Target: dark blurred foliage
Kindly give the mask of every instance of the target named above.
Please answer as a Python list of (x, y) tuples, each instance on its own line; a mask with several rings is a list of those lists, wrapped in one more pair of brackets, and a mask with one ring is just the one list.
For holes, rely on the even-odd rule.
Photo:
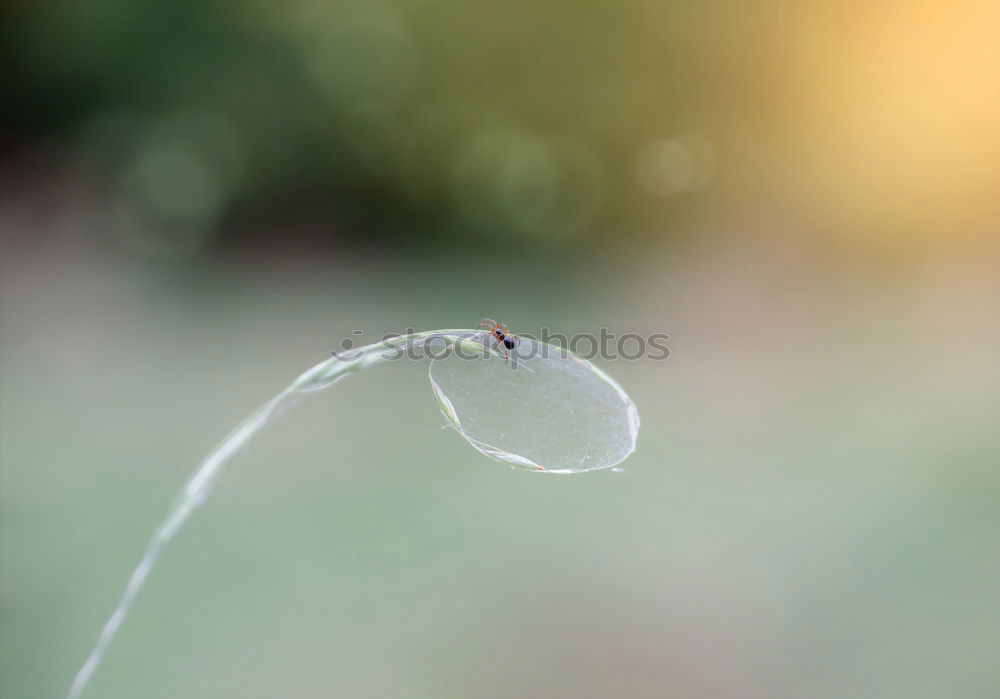
[(5, 157), (19, 171), (24, 159), (65, 166), (104, 194), (126, 239), (140, 230), (163, 246), (202, 251), (236, 241), (308, 239), (310, 243), (353, 239), (414, 248), (454, 243), (559, 251), (620, 241), (692, 235), (701, 227), (755, 216), (816, 235), (853, 240), (887, 237), (906, 246), (949, 227), (975, 231), (997, 214), (992, 202), (997, 169), (984, 154), (997, 143), (997, 62), (988, 27), (997, 14), (992, 4), (969, 0), (959, 9), (892, 2), (875, 8), (858, 3), (689, 3), (524, 1), (455, 3), (427, 0), (241, 1), (22, 0), (6, 6), (0, 25), (4, 49), (2, 138)]
[(136, 3), (124, 0), (52, 1), (8, 5), (2, 27), (5, 52), (3, 138), (7, 154), (40, 143), (86, 156), (158, 227), (250, 234), (246, 222), (313, 220), (336, 221), (335, 234), (422, 244), (465, 236), (557, 243), (632, 230), (641, 219), (633, 201), (635, 153), (649, 140), (691, 124), (693, 114), (720, 96), (710, 52), (691, 45), (693, 12), (660, 7), (653, 26), (644, 3), (477, 3), (465, 6), (431, 2), (227, 3), (194, 1)]

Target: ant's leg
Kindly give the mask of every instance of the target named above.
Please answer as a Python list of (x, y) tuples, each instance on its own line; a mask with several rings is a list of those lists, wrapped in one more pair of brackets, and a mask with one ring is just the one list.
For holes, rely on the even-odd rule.
[(506, 347), (502, 342), (498, 342), (497, 345), (498, 349), (504, 354), (505, 358), (505, 364), (509, 363), (510, 356), (508, 351)]
[(505, 365), (509, 360), (509, 355), (506, 350), (506, 349), (501, 347), (501, 344), (498, 340), (493, 346), (493, 351), (499, 350), (503, 352), (506, 358), (505, 361)]
[(484, 318), (477, 327), (489, 326), (490, 327), (497, 327), (497, 322), (489, 318)]

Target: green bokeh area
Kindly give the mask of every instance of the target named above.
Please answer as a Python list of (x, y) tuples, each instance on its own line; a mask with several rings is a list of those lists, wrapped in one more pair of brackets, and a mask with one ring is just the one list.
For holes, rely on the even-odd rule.
[[(63, 0), (46, 0), (10, 9), (0, 31), (15, 69), (2, 80), (6, 95), (0, 131), (19, 140), (45, 138), (56, 148), (69, 148), (91, 175), (108, 175), (105, 185), (124, 210), (115, 230), (136, 245), (187, 252), (230, 246), (235, 238), (274, 235), (242, 229), (284, 223), (283, 237), (373, 241), (419, 248), (463, 242), (481, 246), (595, 244), (631, 232), (663, 207), (634, 186), (635, 155), (647, 143), (711, 126), (707, 111), (733, 99), (737, 76), (698, 85), (697, 76), (712, 69), (712, 51), (680, 38), (692, 31), (706, 31), (713, 42), (731, 42), (733, 29), (717, 25), (704, 10), (662, 6), (651, 26), (645, 3), (630, 1), (610, 12), (596, 4), (543, 3), (455, 5), (436, 3), (294, 0), (279, 8), (261, 1), (142, 3), (102, 0), (84, 5)], [(699, 148), (682, 147), (678, 191), (702, 188), (712, 175), (714, 155)], [(333, 216), (340, 222), (336, 231), (302, 231), (314, 219)], [(674, 77), (662, 87), (664, 65)], [(685, 209), (682, 199), (667, 208)]]
[[(670, 319), (672, 357), (668, 361), (603, 362), (639, 405), (644, 427), (625, 471), (551, 477), (512, 470), (477, 453), (444, 426), (422, 368), (402, 364), (347, 378), (277, 419), (236, 461), (161, 560), (87, 694), (99, 697), (588, 697), (631, 696), (906, 697), (987, 696), (998, 680), (996, 359), (970, 316), (933, 313), (982, 309), (990, 278), (968, 274), (944, 299), (925, 278), (889, 294), (857, 289), (850, 278), (814, 275), (792, 306), (774, 291), (770, 275), (735, 270), (708, 256), (695, 275), (676, 268), (660, 291), (671, 298), (709, 277), (717, 290)], [(459, 274), (448, 279), (463, 295), (442, 303), (439, 276), (411, 274), (403, 284), (342, 273), (283, 295), (231, 275), (155, 281), (145, 270), (42, 255), (4, 269), (2, 347), (2, 643), (0, 693), (6, 697), (60, 696), (89, 649), (152, 532), (197, 462), (232, 425), (357, 327), (375, 333), (477, 317), (493, 290)], [(520, 325), (537, 328), (561, 306), (567, 330), (606, 318), (658, 317), (648, 276), (609, 279), (567, 300), (516, 289), (503, 303), (536, 309)], [(730, 305), (751, 296), (759, 309), (785, 304), (780, 317), (757, 313), (755, 343), (738, 339), (750, 331)], [(611, 288), (640, 306), (604, 304)], [(855, 294), (831, 307), (825, 293)], [(569, 275), (554, 288), (579, 288)], [(949, 337), (927, 330), (946, 323)], [(864, 306), (864, 316), (836, 311)]]

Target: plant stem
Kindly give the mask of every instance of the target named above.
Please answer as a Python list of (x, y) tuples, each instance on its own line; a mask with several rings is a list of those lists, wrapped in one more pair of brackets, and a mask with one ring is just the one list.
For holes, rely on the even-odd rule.
[(143, 556), (130, 578), (114, 611), (104, 626), (89, 656), (74, 678), (67, 694), (67, 699), (79, 699), (131, 608), (149, 573), (167, 544), (183, 527), (196, 507), (204, 502), (225, 464), (285, 406), (295, 394), (322, 390), (347, 375), (356, 373), (390, 358), (399, 356), (399, 351), (416, 341), (439, 337), (451, 342), (467, 340), (474, 332), (457, 330), (423, 332), (395, 338), (351, 351), (348, 356), (330, 358), (306, 371), (289, 386), (248, 417), (209, 454), (192, 476), (166, 518), (156, 530)]

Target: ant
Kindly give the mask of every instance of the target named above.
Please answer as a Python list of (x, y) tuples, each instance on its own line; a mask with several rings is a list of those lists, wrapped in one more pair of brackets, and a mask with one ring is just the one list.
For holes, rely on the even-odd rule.
[(505, 356), (505, 364), (509, 362), (510, 357), (508, 351), (514, 349), (520, 341), (516, 335), (510, 334), (506, 325), (501, 325), (489, 318), (485, 318), (478, 326), (480, 328), (487, 327), (490, 334), (496, 341), (493, 347), (494, 350), (501, 349)]

